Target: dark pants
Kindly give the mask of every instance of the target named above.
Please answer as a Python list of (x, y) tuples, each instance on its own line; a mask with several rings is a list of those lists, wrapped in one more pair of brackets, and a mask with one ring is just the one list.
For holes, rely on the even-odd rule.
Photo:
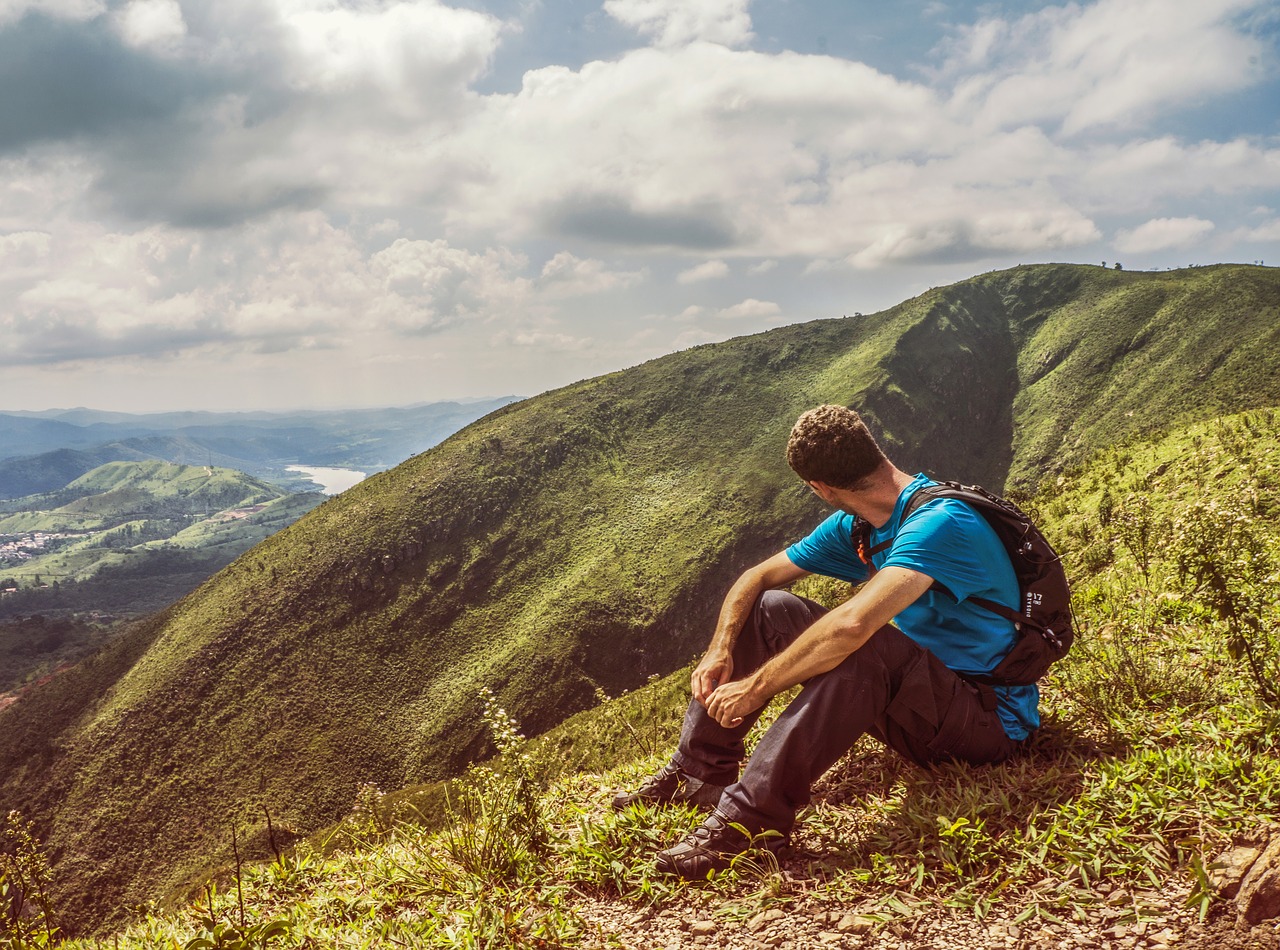
[[(1006, 736), (987, 691), (987, 703), (978, 689), (945, 667), (937, 658), (894, 627), (885, 626), (834, 669), (811, 678), (759, 742), (740, 781), (737, 777), (744, 754), (743, 739), (760, 714), (756, 712), (732, 729), (721, 727), (696, 700), (690, 700), (674, 762), (685, 772), (708, 783), (727, 786), (718, 809), (753, 832), (770, 828), (789, 834), (797, 811), (809, 802), (811, 785), (866, 732), (922, 766), (951, 759), (976, 764), (1001, 762), (1020, 746)], [(759, 598), (732, 651), (735, 678), (746, 676), (784, 649), (826, 611), (816, 603), (785, 592), (767, 591)]]

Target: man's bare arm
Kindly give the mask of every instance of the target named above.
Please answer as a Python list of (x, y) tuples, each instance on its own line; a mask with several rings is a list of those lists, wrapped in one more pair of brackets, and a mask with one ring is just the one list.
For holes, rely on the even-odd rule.
[(722, 605), (717, 626), (710, 645), (691, 677), (691, 688), (694, 698), (705, 706), (709, 697), (718, 686), (729, 681), (733, 674), (732, 649), (759, 595), (767, 590), (783, 586), (810, 573), (794, 565), (784, 551), (779, 553), (744, 572), (729, 590)]
[(748, 677), (732, 682), (723, 681), (704, 704), (712, 717), (723, 726), (732, 727), (746, 715), (758, 709), (779, 692), (835, 667), (864, 644), (873, 634), (921, 596), (932, 585), (932, 579), (920, 572), (898, 567), (889, 567), (880, 571), (847, 602), (821, 617), (786, 649)]

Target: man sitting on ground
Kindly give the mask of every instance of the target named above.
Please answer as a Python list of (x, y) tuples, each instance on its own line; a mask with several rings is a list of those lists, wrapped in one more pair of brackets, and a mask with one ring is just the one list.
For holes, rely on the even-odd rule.
[[(940, 498), (927, 501), (902, 525), (903, 508), (915, 490), (932, 482), (924, 475), (909, 476), (887, 459), (856, 411), (828, 404), (806, 412), (794, 425), (787, 448), (788, 463), (821, 500), (837, 510), (807, 537), (741, 574), (725, 598), (710, 646), (691, 676), (692, 698), (684, 720), (678, 749), (669, 763), (634, 792), (618, 795), (613, 804), (684, 802), (716, 806), (703, 824), (657, 857), (658, 870), (697, 880), (725, 867), (750, 846), (750, 836), (774, 829), (786, 840), (814, 782), (866, 732), (919, 765), (955, 759), (973, 764), (997, 763), (1011, 756), (1039, 723), (1037, 687), (978, 687), (962, 676), (988, 674), (1016, 642), (1013, 623), (967, 600), (974, 596), (1018, 608), (1019, 584), (1001, 541), (984, 517), (960, 499)], [(814, 602), (777, 589), (815, 572), (863, 585), (851, 599), (829, 612)], [(745, 736), (771, 697), (801, 682), (805, 687), (764, 735), (739, 780)], [(851, 532), (856, 515), (870, 521), (872, 549), (893, 541), (863, 563)]]

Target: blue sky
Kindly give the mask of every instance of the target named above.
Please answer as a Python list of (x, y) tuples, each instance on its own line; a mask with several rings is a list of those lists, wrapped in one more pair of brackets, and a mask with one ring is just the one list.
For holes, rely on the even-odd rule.
[(1224, 261), (1280, 263), (1280, 10), (1272, 0), (1100, 0), (1083, 4), (754, 0), (0, 0), (0, 410), (79, 405), (121, 410), (327, 408), (542, 391), (686, 347), (801, 321), (883, 308), (936, 285), (1019, 263), (1066, 260), (1152, 270)]

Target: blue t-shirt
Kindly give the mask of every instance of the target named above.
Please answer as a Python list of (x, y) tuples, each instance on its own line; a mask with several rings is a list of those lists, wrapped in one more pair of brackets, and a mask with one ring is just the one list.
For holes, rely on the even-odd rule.
[[(934, 482), (920, 473), (899, 497), (888, 523), (871, 533), (872, 548), (892, 539), (892, 547), (871, 556), (877, 570), (894, 565), (923, 573), (946, 587), (955, 597), (931, 589), (893, 619), (897, 627), (957, 673), (988, 674), (1014, 645), (1017, 635), (1012, 622), (967, 600), (975, 596), (1018, 608), (1020, 593), (1015, 573), (1001, 541), (984, 517), (962, 500), (942, 498), (927, 501), (901, 526), (902, 508), (917, 489)], [(837, 511), (785, 552), (794, 565), (808, 572), (839, 578), (856, 584), (866, 580), (869, 572), (856, 553), (852, 536), (855, 516)], [(1021, 740), (1040, 724), (1037, 686), (996, 687), (1001, 724), (1010, 739)]]

